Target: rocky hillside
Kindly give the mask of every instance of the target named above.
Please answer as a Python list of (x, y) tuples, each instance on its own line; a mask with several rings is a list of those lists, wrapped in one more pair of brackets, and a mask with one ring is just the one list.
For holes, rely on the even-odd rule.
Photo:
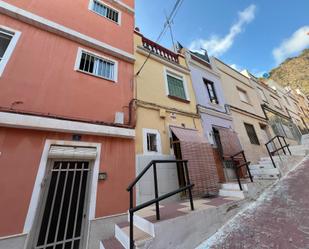
[(304, 93), (308, 96), (309, 94), (309, 48), (303, 51), (299, 56), (287, 59), (276, 68), (270, 71), (270, 78), (285, 86), (289, 84), (294, 88), (298, 87), (301, 88)]

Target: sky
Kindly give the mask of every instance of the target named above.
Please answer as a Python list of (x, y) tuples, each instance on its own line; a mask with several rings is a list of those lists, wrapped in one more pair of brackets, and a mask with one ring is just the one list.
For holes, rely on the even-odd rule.
[[(246, 69), (257, 76), (261, 76), (273, 68), (277, 66), (287, 58), (298, 55), (302, 50), (309, 47), (309, 0), (187, 0), (183, 0), (179, 10), (172, 23), (172, 28), (174, 39), (189, 49), (202, 52), (201, 48), (206, 49), (210, 55), (215, 56), (234, 68), (240, 71)], [(141, 33), (150, 39), (155, 40), (157, 39), (163, 27), (167, 15), (171, 12), (176, 0), (136, 0), (136, 21), (135, 25), (140, 28)], [(168, 48), (172, 48), (172, 41), (169, 29), (163, 36), (159, 43)]]

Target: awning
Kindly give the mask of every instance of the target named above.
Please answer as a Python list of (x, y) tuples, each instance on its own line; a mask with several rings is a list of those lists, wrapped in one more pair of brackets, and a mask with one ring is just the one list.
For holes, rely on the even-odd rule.
[(49, 150), (48, 156), (49, 158), (62, 159), (75, 159), (88, 160), (92, 160), (96, 158), (97, 154), (97, 149), (92, 147), (80, 147), (64, 146), (52, 145)]
[(218, 185), (218, 176), (215, 162), (213, 153), (213, 149), (204, 137), (196, 130), (188, 129), (177, 127), (171, 126), (170, 128), (177, 138), (179, 138), (182, 157), (183, 160), (188, 160), (188, 168), (191, 182), (195, 184), (193, 191), (193, 196), (202, 196), (206, 194), (216, 194), (219, 188)]
[(222, 149), (223, 155), (223, 157), (229, 157), (243, 150), (238, 137), (237, 133), (231, 129), (220, 127), (215, 127), (219, 132)]

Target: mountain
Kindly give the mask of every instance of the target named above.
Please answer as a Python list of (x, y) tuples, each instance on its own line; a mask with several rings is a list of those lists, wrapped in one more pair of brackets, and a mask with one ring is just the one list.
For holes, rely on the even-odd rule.
[(270, 78), (274, 80), (280, 84), (284, 86), (290, 85), (293, 88), (299, 88), (309, 97), (309, 48), (304, 50), (299, 56), (287, 59), (276, 68), (272, 69), (270, 72)]

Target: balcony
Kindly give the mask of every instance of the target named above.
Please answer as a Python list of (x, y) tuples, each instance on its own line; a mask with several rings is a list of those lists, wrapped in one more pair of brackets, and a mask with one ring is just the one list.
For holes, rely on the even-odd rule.
[(178, 54), (175, 53), (171, 51), (148, 39), (144, 37), (142, 37), (142, 43), (144, 48), (161, 57), (167, 60), (175, 63), (179, 63), (179, 61)]

